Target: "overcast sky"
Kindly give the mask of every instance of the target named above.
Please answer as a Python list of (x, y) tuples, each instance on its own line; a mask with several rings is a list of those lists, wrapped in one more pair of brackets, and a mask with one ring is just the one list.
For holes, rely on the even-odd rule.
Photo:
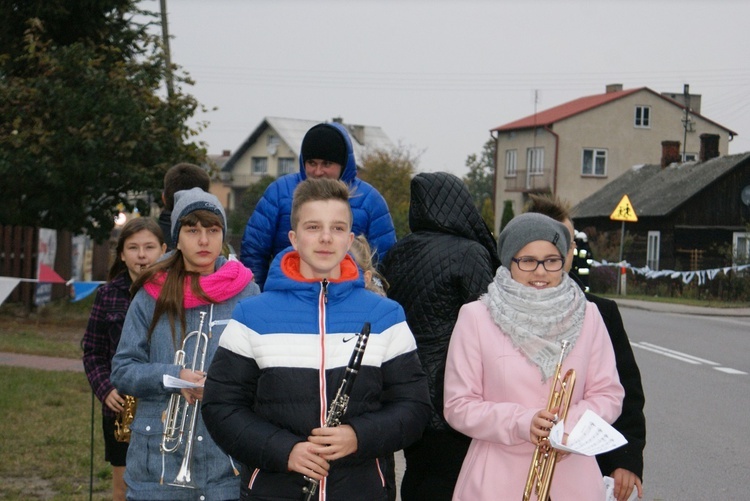
[[(211, 154), (236, 149), (266, 115), (326, 121), (341, 116), (348, 123), (381, 126), (390, 138), (421, 154), (419, 171), (448, 171), (464, 176), (467, 155), (481, 152), (490, 129), (534, 113), (535, 105), (539, 111), (582, 96), (602, 93), (608, 83), (622, 83), (626, 89), (646, 86), (657, 92), (680, 92), (689, 83), (691, 93), (702, 95), (702, 115), (740, 134), (729, 144), (729, 153), (750, 152), (750, 40), (747, 25), (750, 18), (750, 2), (725, 0), (681, 1), (654, 0), (648, 1), (428, 0), (167, 0), (172, 59), (194, 78), (196, 85), (185, 89), (207, 107), (218, 109), (200, 117), (211, 123), (201, 135)], [(145, 0), (144, 6), (158, 11), (159, 0)]]

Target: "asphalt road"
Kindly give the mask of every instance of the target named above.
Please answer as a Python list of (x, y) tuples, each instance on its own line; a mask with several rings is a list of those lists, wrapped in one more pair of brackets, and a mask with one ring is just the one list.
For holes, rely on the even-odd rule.
[(747, 490), (750, 459), (750, 451), (745, 443), (750, 431), (750, 318), (724, 315), (711, 316), (645, 311), (621, 306), (621, 311), (642, 375), (646, 398), (647, 444), (645, 452), (644, 500), (750, 500)]

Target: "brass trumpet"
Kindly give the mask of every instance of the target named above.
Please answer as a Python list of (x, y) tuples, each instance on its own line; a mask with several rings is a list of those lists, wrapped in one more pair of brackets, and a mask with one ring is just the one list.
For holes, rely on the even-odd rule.
[[(557, 460), (558, 450), (550, 446), (548, 438), (541, 438), (533, 455), (523, 495), (523, 501), (529, 501), (534, 490), (539, 501), (548, 501), (550, 488)], [(554, 376), (546, 410), (550, 412), (554, 409), (559, 407), (557, 414), (558, 421), (566, 418), (575, 384), (576, 375), (574, 369), (569, 369), (563, 378), (561, 378), (561, 370), (565, 353), (571, 344), (567, 341), (563, 341), (561, 345), (561, 352)]]
[[(196, 400), (192, 405), (179, 393), (173, 393), (163, 416), (164, 430), (161, 445), (161, 453), (172, 453), (178, 451), (184, 440), (185, 448), (180, 469), (175, 479), (168, 485), (189, 488), (196, 488), (191, 475), (193, 443), (197, 418), (200, 411), (200, 401)], [(203, 372), (208, 346), (208, 336), (203, 332), (203, 328), (206, 312), (201, 312), (198, 330), (192, 332), (186, 335), (182, 344), (182, 348), (175, 353), (174, 363), (185, 368), (185, 349), (189, 339), (195, 337), (195, 344), (190, 370)], [(200, 361), (198, 365), (199, 353)]]

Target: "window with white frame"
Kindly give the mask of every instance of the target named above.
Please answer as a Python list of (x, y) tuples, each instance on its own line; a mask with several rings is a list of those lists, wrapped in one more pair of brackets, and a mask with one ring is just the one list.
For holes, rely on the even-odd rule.
[(590, 148), (586, 148), (583, 150), (582, 161), (582, 175), (587, 176), (606, 176), (607, 150)]
[(750, 232), (733, 232), (733, 264), (735, 265), (750, 264)]
[(650, 269), (655, 271), (659, 270), (660, 241), (660, 231), (648, 231), (647, 250), (647, 265)]
[(252, 175), (263, 175), (267, 174), (268, 166), (268, 161), (267, 157), (252, 157)]
[(517, 150), (514, 149), (510, 150), (506, 150), (505, 155), (505, 177), (516, 177), (517, 173)]
[(650, 128), (651, 124), (650, 122), (651, 114), (651, 106), (636, 106), (635, 111), (635, 115), (634, 126), (637, 128)]
[(278, 167), (279, 171), (278, 174), (281, 175), (292, 173), (294, 172), (294, 158), (284, 157), (278, 159)]
[(277, 154), (280, 142), (279, 137), (274, 134), (269, 133), (267, 137), (267, 151), (270, 156), (274, 156)]
[(529, 174), (534, 175), (542, 175), (544, 171), (544, 148), (540, 147), (527, 148), (526, 168)]

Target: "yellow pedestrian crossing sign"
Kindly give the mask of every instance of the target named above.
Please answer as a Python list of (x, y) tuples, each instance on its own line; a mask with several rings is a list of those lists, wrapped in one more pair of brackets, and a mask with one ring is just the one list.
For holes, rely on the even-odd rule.
[(637, 222), (638, 220), (635, 210), (632, 205), (627, 195), (624, 195), (619, 203), (615, 209), (610, 216), (610, 219), (615, 221), (632, 222)]

